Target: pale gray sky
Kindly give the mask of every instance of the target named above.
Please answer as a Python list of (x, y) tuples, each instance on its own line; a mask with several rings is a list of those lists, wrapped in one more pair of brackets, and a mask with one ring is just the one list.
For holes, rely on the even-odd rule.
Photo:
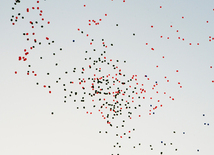
[[(0, 154), (9, 155), (17, 154), (26, 155), (56, 155), (60, 154), (67, 155), (81, 155), (86, 154), (101, 155), (140, 155), (144, 154), (155, 155), (162, 153), (166, 155), (183, 154), (193, 155), (197, 154), (205, 155), (213, 153), (214, 136), (213, 131), (214, 116), (213, 112), (214, 106), (214, 62), (213, 55), (214, 42), (213, 21), (214, 11), (214, 2), (210, 0), (203, 1), (183, 0), (176, 1), (158, 0), (107, 0), (64, 0), (60, 1), (54, 0), (39, 1), (33, 0), (23, 0), (15, 6), (12, 0), (3, 0), (0, 6), (0, 39), (1, 43), (0, 50), (0, 138)], [(94, 92), (91, 88), (93, 82), (90, 78), (105, 76), (109, 81), (109, 85), (93, 83), (96, 90), (103, 88), (104, 92), (114, 92), (118, 90), (126, 91), (126, 95), (118, 94), (116, 109), (122, 108), (122, 115), (113, 116), (114, 112), (110, 111), (110, 105), (100, 108), (103, 103), (116, 104), (112, 95), (99, 94), (92, 97), (87, 94)], [(116, 81), (114, 86), (112, 76), (127, 83), (122, 85)], [(133, 75), (137, 75), (137, 81), (134, 80), (127, 82)], [(26, 57), (26, 61), (18, 61), (19, 56)], [(107, 119), (113, 124), (112, 128), (106, 123)], [(119, 77), (119, 68), (125, 76)], [(81, 86), (79, 78), (84, 78), (86, 82), (82, 81)], [(24, 48), (30, 54), (25, 56)], [(95, 59), (99, 62), (93, 65)], [(86, 102), (81, 102), (83, 96)], [(84, 74), (80, 73), (84, 67)], [(127, 100), (131, 104), (125, 105)], [(77, 72), (72, 72), (75, 67)], [(104, 119), (109, 113), (109, 118)], [(127, 105), (131, 109), (125, 109)], [(115, 70), (113, 65), (118, 66)], [(31, 50), (32, 45), (36, 47)], [(143, 88), (147, 92), (142, 92)], [(128, 112), (132, 113), (130, 117)]]

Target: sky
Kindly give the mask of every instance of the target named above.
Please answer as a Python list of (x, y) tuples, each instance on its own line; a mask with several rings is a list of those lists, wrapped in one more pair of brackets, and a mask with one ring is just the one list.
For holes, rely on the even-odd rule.
[(44, 154), (49, 155), (69, 155), (73, 154), (80, 155), (86, 154), (93, 155), (140, 155), (144, 154), (151, 155), (157, 155), (161, 154), (168, 155), (206, 155), (213, 153), (214, 137), (214, 116), (213, 112), (214, 106), (214, 33), (213, 29), (214, 23), (214, 2), (210, 0), (201, 1), (197, 0), (181, 0), (177, 1), (161, 0), (80, 0), (76, 1), (72, 0), (21, 0), (17, 3), (13, 0), (2, 0), (0, 7), (0, 43), (0, 143), (1, 147), (0, 154), (9, 155), (15, 154), (30, 155)]

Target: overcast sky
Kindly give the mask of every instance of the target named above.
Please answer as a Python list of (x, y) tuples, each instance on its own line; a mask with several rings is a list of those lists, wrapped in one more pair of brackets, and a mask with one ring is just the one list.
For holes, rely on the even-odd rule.
[[(214, 33), (213, 29), (214, 23), (214, 2), (210, 0), (201, 1), (197, 0), (181, 0), (177, 1), (161, 0), (104, 0), (60, 0), (39, 0), (23, 0), (15, 5), (13, 0), (3, 0), (0, 6), (0, 42), (0, 138), (0, 154), (9, 155), (19, 154), (26, 155), (60, 155), (81, 155), (85, 154), (94, 155), (140, 155), (144, 154), (155, 155), (162, 153), (166, 155), (193, 155), (197, 154), (205, 155), (213, 153), (214, 135), (214, 116), (213, 112), (214, 106)], [(100, 78), (101, 83), (93, 80), (93, 78)], [(120, 90), (117, 98), (113, 97)], [(106, 96), (103, 92), (112, 93)], [(96, 95), (95, 91), (101, 91)], [(111, 111), (112, 107), (116, 112)]]

